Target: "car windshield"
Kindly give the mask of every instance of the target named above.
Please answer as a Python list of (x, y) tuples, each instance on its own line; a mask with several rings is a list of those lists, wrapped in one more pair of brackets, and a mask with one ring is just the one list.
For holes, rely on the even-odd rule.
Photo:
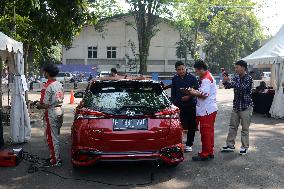
[(141, 114), (152, 114), (162, 110), (170, 106), (170, 102), (167, 96), (161, 87), (159, 83), (144, 82), (107, 82), (105, 83), (99, 83), (93, 84), (90, 88), (89, 92), (86, 93), (84, 100), (86, 107), (97, 111), (104, 112), (110, 114), (125, 114), (126, 111), (131, 109)]

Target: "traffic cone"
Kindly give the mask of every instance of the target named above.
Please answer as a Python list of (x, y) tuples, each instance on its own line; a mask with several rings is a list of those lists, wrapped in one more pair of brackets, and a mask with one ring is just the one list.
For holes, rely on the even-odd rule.
[(75, 97), (74, 96), (74, 90), (71, 90), (70, 93), (70, 104), (74, 104)]

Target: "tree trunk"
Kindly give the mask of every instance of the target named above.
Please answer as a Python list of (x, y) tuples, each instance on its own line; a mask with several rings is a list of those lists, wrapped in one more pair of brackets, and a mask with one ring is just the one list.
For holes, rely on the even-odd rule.
[(26, 43), (24, 43), (23, 47), (24, 45), (24, 56), (23, 54), (24, 58), (24, 73), (27, 78), (28, 75), (28, 67), (29, 69), (28, 62), (28, 58), (30, 45)]
[(34, 53), (33, 46), (30, 45), (29, 47), (27, 61), (27, 67), (29, 75), (28, 73), (29, 77), (30, 75), (33, 71), (33, 65), (32, 67), (34, 58)]
[(154, 35), (154, 28), (156, 25), (156, 16), (151, 13), (146, 13), (145, 5), (139, 1), (138, 2), (138, 10), (134, 14), (137, 30), (139, 46), (139, 59), (140, 64), (139, 73), (142, 74), (146, 74), (147, 72), (147, 61), (149, 53), (150, 42), (152, 38)]
[(146, 74), (147, 72), (147, 62), (149, 53), (150, 41), (151, 39), (145, 34), (143, 34), (141, 42), (141, 51), (139, 51), (140, 53), (140, 68), (139, 73), (142, 74)]
[(143, 75), (147, 73), (147, 57), (143, 55), (140, 55), (140, 65), (139, 74), (143, 74)]
[[(23, 47), (24, 53), (24, 73), (26, 77), (27, 79), (28, 77), (28, 68), (29, 70), (28, 61), (28, 57), (30, 45), (28, 43), (24, 43)], [(25, 95), (25, 99), (27, 103), (28, 100), (28, 93), (26, 90)]]
[(192, 54), (192, 58), (195, 59), (196, 48), (197, 44), (197, 39), (200, 26), (201, 22), (200, 23), (200, 18), (197, 25), (197, 27), (195, 29), (194, 40)]

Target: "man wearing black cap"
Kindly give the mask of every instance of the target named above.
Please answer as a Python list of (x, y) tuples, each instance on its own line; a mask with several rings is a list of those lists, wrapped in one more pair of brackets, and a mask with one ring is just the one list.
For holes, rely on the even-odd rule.
[(241, 136), (241, 140), (242, 144), (240, 151), (241, 156), (242, 155), (246, 154), (249, 147), (249, 126), (250, 126), (253, 109), (253, 104), (251, 96), (252, 96), (252, 88), (253, 80), (251, 76), (247, 72), (247, 64), (244, 60), (240, 60), (235, 63), (235, 70), (237, 74), (236, 78), (231, 79), (225, 75), (223, 83), (226, 89), (234, 88), (234, 93), (233, 110), (231, 114), (230, 124), (229, 129), (228, 138), (227, 136), (226, 146), (224, 146), (222, 150), (223, 152), (228, 151), (235, 151), (235, 141), (238, 129), (240, 122), (242, 126)]

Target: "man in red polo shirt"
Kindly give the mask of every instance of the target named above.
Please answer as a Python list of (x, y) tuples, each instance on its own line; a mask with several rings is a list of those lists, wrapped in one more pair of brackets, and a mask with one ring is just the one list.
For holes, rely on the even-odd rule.
[(195, 70), (200, 79), (200, 86), (198, 90), (191, 89), (191, 88), (184, 90), (184, 92), (192, 96), (197, 96), (197, 104), (196, 108), (197, 118), (197, 122), (200, 126), (201, 139), (202, 145), (202, 151), (192, 158), (195, 161), (204, 161), (209, 160), (214, 158), (214, 126), (215, 120), (217, 113), (218, 108), (217, 107), (216, 98), (217, 90), (216, 81), (208, 70), (208, 65), (202, 60), (197, 60), (194, 65)]

